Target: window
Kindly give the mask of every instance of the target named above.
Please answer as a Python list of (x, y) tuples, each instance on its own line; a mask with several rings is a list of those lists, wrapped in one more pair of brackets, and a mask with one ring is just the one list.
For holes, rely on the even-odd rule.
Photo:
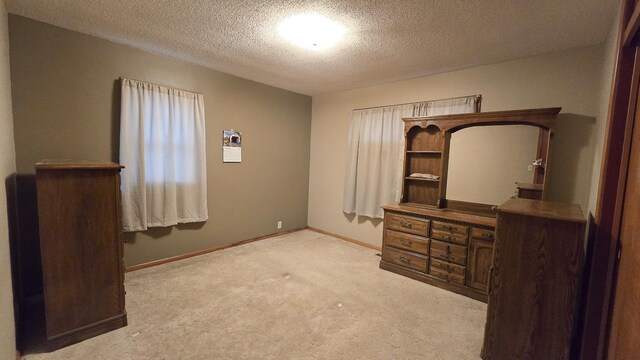
[(122, 191), (123, 227), (125, 231), (139, 231), (155, 226), (168, 226), (180, 223), (206, 221), (208, 217), (207, 204), (204, 104), (202, 94), (162, 86), (129, 79), (122, 79), (120, 143), (120, 163), (126, 167), (122, 173)]

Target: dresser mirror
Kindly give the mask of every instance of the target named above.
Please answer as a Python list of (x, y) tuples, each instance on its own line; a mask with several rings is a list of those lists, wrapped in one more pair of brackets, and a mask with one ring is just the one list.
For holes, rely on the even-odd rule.
[(449, 202), (455, 201), (494, 205), (500, 205), (517, 194), (517, 183), (521, 184), (534, 183), (535, 166), (531, 164), (536, 158), (538, 149), (539, 127), (527, 125), (492, 125), (490, 126), (472, 126), (451, 133), (446, 196)]

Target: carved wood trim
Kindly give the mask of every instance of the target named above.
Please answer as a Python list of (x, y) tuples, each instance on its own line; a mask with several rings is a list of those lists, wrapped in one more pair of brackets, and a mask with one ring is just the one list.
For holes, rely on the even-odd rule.
[(419, 126), (423, 128), (433, 125), (437, 127), (442, 131), (454, 132), (472, 126), (511, 125), (529, 125), (553, 131), (554, 127), (555, 118), (562, 108), (560, 107), (549, 108), (516, 110), (476, 113), (472, 113), (419, 117), (405, 118), (405, 131), (414, 126)]

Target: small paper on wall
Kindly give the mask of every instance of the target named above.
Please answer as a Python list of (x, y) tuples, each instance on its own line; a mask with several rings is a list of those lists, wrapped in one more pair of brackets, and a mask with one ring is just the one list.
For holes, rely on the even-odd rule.
[(239, 132), (232, 130), (223, 130), (223, 163), (241, 163), (241, 140), (242, 134)]

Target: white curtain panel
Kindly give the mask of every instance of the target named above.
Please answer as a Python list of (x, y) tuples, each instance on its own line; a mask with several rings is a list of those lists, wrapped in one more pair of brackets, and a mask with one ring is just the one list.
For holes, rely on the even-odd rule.
[(383, 218), (383, 211), (381, 206), (400, 203), (402, 192), (402, 172), (404, 156), (404, 128), (402, 118), (414, 116), (429, 116), (449, 114), (475, 112), (479, 97), (475, 96), (470, 97), (430, 101), (411, 104), (357, 110), (353, 110), (348, 140), (347, 158), (343, 197), (343, 212), (374, 218)]
[(423, 116), (432, 116), (453, 114), (466, 113), (471, 113), (476, 111), (476, 104), (478, 100), (478, 96), (471, 96), (469, 97), (465, 97), (449, 99), (430, 101), (422, 102), (414, 104), (413, 115), (414, 117)]
[(121, 94), (120, 163), (126, 167), (122, 172), (121, 190), (122, 194), (123, 231), (138, 231), (145, 230), (149, 227), (161, 227), (185, 223), (206, 221), (208, 217), (207, 198), (204, 98), (201, 94), (128, 79), (122, 79)]
[(353, 213), (364, 216), (382, 218), (383, 212), (380, 206), (398, 202), (401, 195), (401, 178), (404, 143), (404, 134), (402, 118), (411, 116), (413, 109), (413, 105), (401, 105), (360, 110), (353, 110), (348, 143), (347, 163), (344, 187), (343, 208), (344, 213)]

